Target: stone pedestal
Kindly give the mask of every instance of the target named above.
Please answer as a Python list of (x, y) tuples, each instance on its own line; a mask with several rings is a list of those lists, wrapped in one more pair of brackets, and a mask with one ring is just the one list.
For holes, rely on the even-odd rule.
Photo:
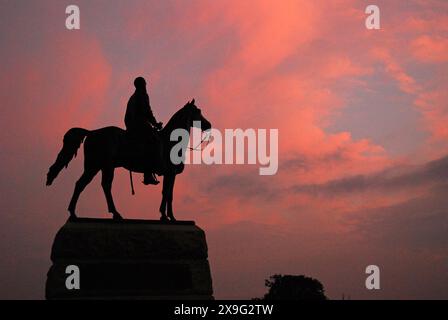
[[(83, 218), (73, 222), (69, 221), (58, 231), (53, 244), (51, 255), (52, 265), (47, 275), (46, 299), (213, 299), (212, 286), (205, 233), (191, 221), (186, 221), (171, 223), (163, 223), (159, 221), (127, 220), (116, 222), (112, 220)], [(80, 289), (68, 289), (65, 282), (69, 276), (66, 272), (69, 265), (77, 266), (79, 270)]]

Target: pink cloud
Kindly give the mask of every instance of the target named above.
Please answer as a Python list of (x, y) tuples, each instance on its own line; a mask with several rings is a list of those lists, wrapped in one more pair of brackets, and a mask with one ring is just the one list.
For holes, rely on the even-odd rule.
[(418, 60), (425, 62), (431, 62), (435, 63), (446, 62), (448, 61), (448, 38), (439, 36), (432, 37), (427, 35), (419, 37), (412, 42), (413, 53)]
[[(109, 84), (111, 73), (111, 67), (105, 59), (102, 49), (97, 40), (73, 34), (70, 38), (70, 45), (57, 41), (50, 43), (29, 59), (19, 60), (16, 65), (6, 66), (10, 70), (15, 70), (15, 72), (4, 74), (0, 81), (3, 88), (15, 91), (20, 88), (21, 94), (13, 96), (6, 103), (17, 106), (16, 108), (6, 110), (3, 125), (10, 132), (14, 132), (15, 123), (8, 121), (17, 110), (22, 110), (22, 114), (20, 126), (27, 128), (27, 131), (15, 137), (24, 145), (32, 135), (38, 134), (44, 143), (50, 139), (54, 142), (57, 134), (59, 140), (67, 129), (74, 126), (93, 126), (98, 116), (103, 112), (104, 100)], [(30, 107), (34, 112), (26, 112)]]

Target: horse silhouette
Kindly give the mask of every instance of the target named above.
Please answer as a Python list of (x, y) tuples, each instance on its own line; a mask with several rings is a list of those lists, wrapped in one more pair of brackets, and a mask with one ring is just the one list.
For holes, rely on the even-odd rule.
[[(149, 160), (140, 152), (136, 151), (125, 130), (111, 126), (91, 131), (81, 128), (72, 128), (64, 135), (63, 146), (55, 162), (49, 169), (46, 183), (49, 187), (62, 169), (68, 166), (69, 162), (75, 157), (80, 146), (84, 141), (84, 172), (76, 183), (73, 195), (68, 208), (71, 218), (76, 218), (76, 205), (80, 195), (85, 188), (101, 169), (102, 173), (102, 186), (108, 206), (108, 211), (112, 214), (114, 219), (123, 219), (115, 206), (111, 191), (115, 168), (122, 167), (131, 171), (144, 173), (145, 167), (145, 161)], [(177, 129), (183, 129), (189, 132), (192, 127), (200, 123), (200, 128), (204, 131), (211, 129), (211, 124), (202, 114), (200, 109), (195, 104), (194, 98), (173, 115), (167, 124), (158, 134), (161, 142), (163, 153), (163, 169), (158, 171), (158, 175), (163, 175), (163, 183), (162, 198), (160, 207), (161, 219), (175, 221), (172, 205), (174, 184), (176, 175), (182, 173), (184, 169), (184, 163), (174, 164), (170, 158), (170, 151), (179, 141), (171, 141), (170, 137), (172, 132)], [(181, 153), (185, 155), (186, 144), (182, 144)]]

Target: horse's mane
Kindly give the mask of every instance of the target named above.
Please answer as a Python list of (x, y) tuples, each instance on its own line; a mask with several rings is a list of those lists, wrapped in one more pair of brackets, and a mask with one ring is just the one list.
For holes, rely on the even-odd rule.
[(184, 114), (186, 109), (184, 108), (189, 104), (186, 104), (186, 105), (182, 107), (176, 112), (174, 114), (167, 123), (161, 131), (162, 134), (171, 133), (172, 130), (177, 127), (181, 119), (185, 114)]

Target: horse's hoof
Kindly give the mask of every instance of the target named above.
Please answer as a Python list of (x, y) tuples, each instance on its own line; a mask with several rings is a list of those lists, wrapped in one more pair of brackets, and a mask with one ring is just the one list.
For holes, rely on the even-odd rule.
[(166, 222), (169, 221), (168, 217), (164, 215), (162, 215), (160, 219), (160, 221)]
[(171, 215), (172, 216), (169, 216), (170, 221), (173, 222), (177, 221), (175, 217)]
[(119, 221), (124, 219), (123, 218), (123, 217), (117, 212), (112, 213), (113, 215), (113, 220)]

